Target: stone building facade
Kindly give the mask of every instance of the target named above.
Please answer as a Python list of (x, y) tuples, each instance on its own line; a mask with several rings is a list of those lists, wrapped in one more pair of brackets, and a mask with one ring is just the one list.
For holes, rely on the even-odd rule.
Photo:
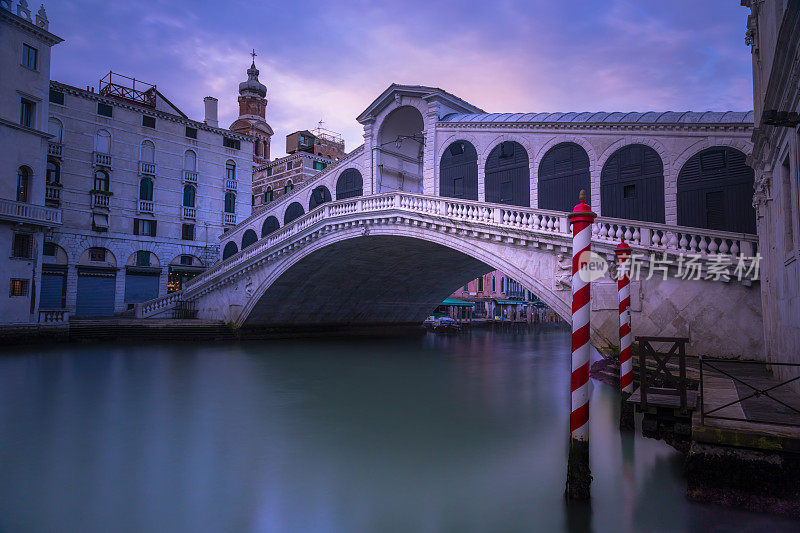
[[(749, 161), (755, 170), (755, 193), (753, 201), (756, 209), (760, 253), (762, 257), (762, 298), (766, 360), (800, 363), (800, 119), (800, 1), (750, 0), (741, 2), (752, 10), (747, 23), (746, 42), (751, 48), (753, 66), (755, 129), (752, 136), (753, 148)], [(774, 366), (777, 373), (797, 375), (798, 371)]]
[(41, 282), (42, 255), (45, 235), (61, 224), (61, 212), (45, 205), (46, 154), (48, 147), (48, 90), (50, 75), (50, 48), (63, 40), (49, 32), (49, 22), (43, 5), (37, 13), (32, 13), (26, 2), (0, 1), (0, 177), (0, 277), (0, 323), (24, 323), (37, 320), (38, 301), (37, 292)]

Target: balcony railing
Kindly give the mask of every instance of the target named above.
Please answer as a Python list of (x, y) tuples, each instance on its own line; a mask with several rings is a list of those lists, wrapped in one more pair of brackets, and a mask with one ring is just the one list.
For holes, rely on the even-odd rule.
[(69, 311), (65, 309), (39, 309), (39, 323), (46, 324), (64, 324), (68, 323), (69, 317)]
[(196, 208), (192, 207), (182, 206), (183, 212), (183, 218), (194, 219), (196, 218)]
[(185, 183), (197, 184), (198, 176), (197, 172), (188, 170), (184, 170), (183, 173), (183, 179)]
[(237, 189), (237, 181), (236, 179), (232, 179), (226, 178), (225, 181), (225, 186), (226, 190), (232, 191), (236, 191)]
[(49, 226), (61, 224), (61, 211), (50, 207), (40, 206), (4, 199), (0, 199), (0, 219), (11, 220)]
[(93, 161), (94, 165), (99, 166), (110, 168), (112, 167), (112, 157), (110, 154), (98, 152), (93, 152)]
[(235, 225), (236, 223), (236, 214), (234, 213), (223, 213), (223, 222), (224, 224)]
[(100, 192), (92, 193), (92, 207), (94, 208), (98, 207), (103, 208), (108, 208), (110, 203), (110, 195)]
[(62, 158), (63, 145), (60, 143), (50, 141), (48, 144), (48, 156), (54, 156), (52, 157)]
[(138, 209), (139, 213), (148, 213), (152, 214), (154, 211), (154, 205), (153, 201), (139, 200)]
[(56, 205), (60, 204), (60, 199), (62, 187), (59, 185), (53, 185), (47, 184), (45, 191), (45, 199), (47, 203), (51, 203)]
[(148, 175), (155, 176), (156, 174), (156, 164), (151, 162), (139, 161), (139, 173), (144, 175)]

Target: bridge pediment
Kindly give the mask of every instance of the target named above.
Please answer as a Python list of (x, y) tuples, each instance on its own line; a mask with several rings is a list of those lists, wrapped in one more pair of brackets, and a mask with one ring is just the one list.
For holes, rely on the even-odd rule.
[(481, 109), (441, 89), (427, 86), (413, 85), (392, 84), (379, 96), (357, 117), (357, 121), (362, 124), (367, 124), (374, 121), (381, 112), (392, 104), (399, 105), (403, 98), (419, 99), (427, 101), (435, 101), (441, 104), (442, 109), (449, 112), (472, 113), (484, 113)]

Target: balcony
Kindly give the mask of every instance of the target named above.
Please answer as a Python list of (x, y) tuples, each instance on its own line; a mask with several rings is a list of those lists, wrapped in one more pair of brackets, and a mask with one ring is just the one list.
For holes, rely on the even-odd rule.
[(235, 225), (236, 223), (236, 214), (234, 213), (223, 213), (223, 224), (228, 225)]
[(91, 193), (92, 199), (92, 208), (103, 208), (108, 209), (110, 204), (110, 194), (106, 192), (95, 192), (97, 191)]
[(40, 206), (4, 199), (0, 199), (0, 219), (29, 223), (46, 226), (53, 226), (61, 224), (61, 211), (50, 207)]
[(93, 165), (98, 166), (105, 167), (110, 169), (112, 166), (112, 157), (110, 154), (97, 152), (93, 152)]
[(196, 217), (196, 208), (192, 207), (188, 207), (184, 206), (183, 208), (182, 206), (183, 214), (183, 218), (190, 219), (195, 219)]
[(59, 158), (62, 158), (63, 146), (61, 143), (50, 141), (48, 144), (48, 156)]
[(156, 175), (156, 164), (151, 162), (139, 161), (139, 173), (143, 175), (147, 175), (154, 176)]
[(184, 170), (183, 173), (183, 179), (185, 183), (196, 184), (197, 184), (198, 176), (197, 172), (188, 170)]
[(225, 181), (225, 189), (229, 191), (236, 191), (237, 189), (237, 180), (235, 179), (226, 178)]
[(152, 214), (154, 211), (154, 202), (145, 200), (139, 200), (138, 205), (138, 213), (147, 213)]
[(61, 197), (60, 199), (61, 194), (62, 186), (58, 184), (47, 184), (45, 191), (45, 201), (47, 206), (56, 207), (60, 205)]

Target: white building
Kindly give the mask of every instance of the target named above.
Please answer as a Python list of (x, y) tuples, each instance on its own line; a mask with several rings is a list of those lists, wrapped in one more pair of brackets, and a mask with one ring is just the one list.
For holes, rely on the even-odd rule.
[[(742, 1), (752, 10), (748, 19), (746, 43), (751, 46), (754, 80), (755, 129), (753, 135), (753, 148), (750, 162), (755, 171), (755, 198), (760, 252), (762, 256), (762, 298), (766, 360), (800, 363), (800, 136), (798, 132), (800, 119), (800, 3), (795, 1), (765, 0)], [(778, 373), (786, 372), (786, 368), (774, 367)]]
[(34, 16), (24, 1), (14, 6), (10, 1), (0, 1), (0, 134), (0, 247), (0, 321), (7, 323), (22, 323), (37, 319), (37, 291), (40, 284), (44, 234), (60, 224), (60, 211), (45, 207), (45, 156), (48, 144), (47, 124), (48, 110), (48, 89), (50, 74), (50, 48), (63, 40), (48, 31), (49, 23), (43, 6)]

